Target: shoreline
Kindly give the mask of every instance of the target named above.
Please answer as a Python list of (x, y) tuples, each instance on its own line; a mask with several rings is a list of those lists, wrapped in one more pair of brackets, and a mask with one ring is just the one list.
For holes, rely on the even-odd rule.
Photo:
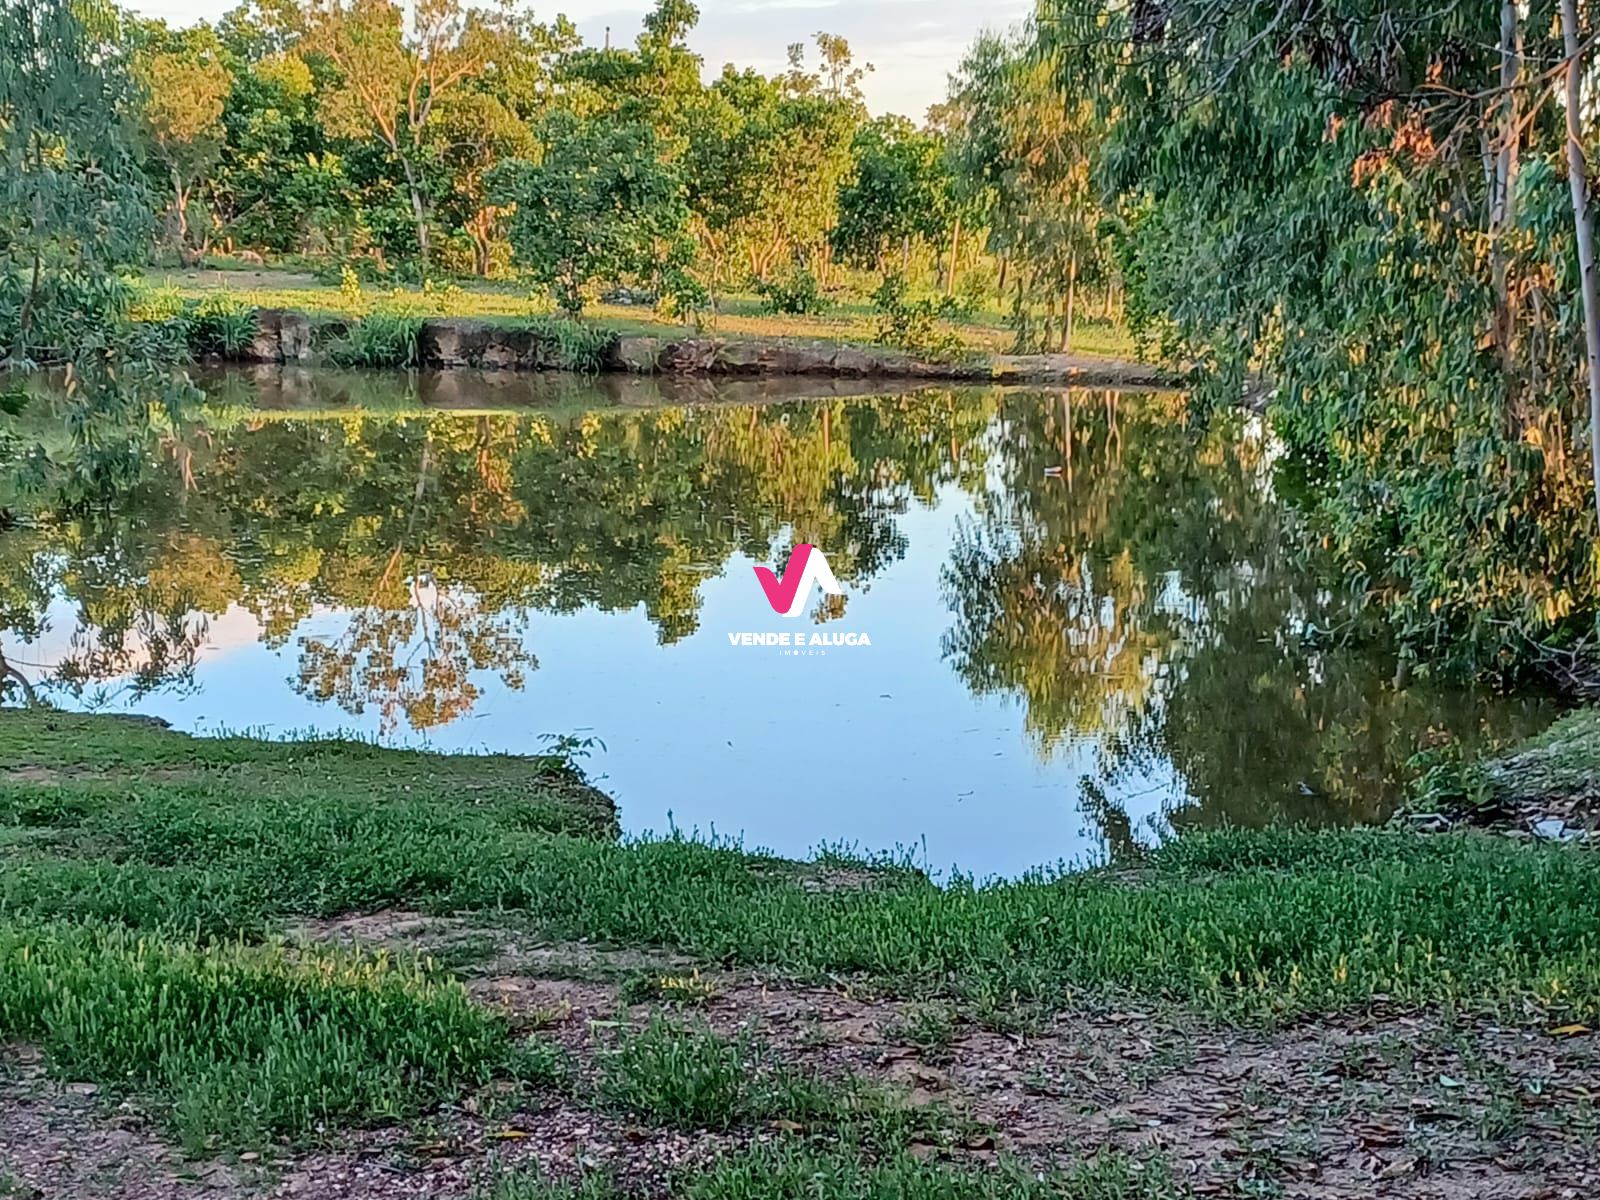
[[(1090, 386), (1167, 389), (1184, 386), (1180, 375), (1148, 364), (1076, 354), (1006, 355), (975, 354), (961, 358), (933, 359), (883, 347), (781, 338), (678, 337), (606, 334), (607, 344), (597, 357), (600, 373), (693, 378), (806, 378)], [(573, 371), (562, 352), (537, 327), (482, 319), (445, 317), (419, 319), (414, 364), (401, 364), (448, 370), (465, 368), (517, 372)], [(249, 364), (315, 365), (326, 360), (325, 345), (349, 332), (353, 323), (287, 309), (255, 308), (253, 335), (233, 350), (206, 356), (208, 360)]]
[(1134, 868), (948, 889), (892, 865), (834, 856), (801, 863), (686, 839), (620, 840), (612, 807), (561, 757), (448, 756), (348, 742), (191, 738), (148, 721), (9, 709), (0, 730), (0, 1181), (63, 1200), (207, 1200), (298, 1195), (419, 1200), (879, 1200), (1171, 1199), (1305, 1187), (1326, 1198), (1507, 1194), (1529, 1182), (1583, 1196), (1600, 1184), (1590, 1097), (1600, 1091), (1600, 962), (1588, 917), (1600, 897), (1600, 860), (1581, 849), (1462, 832), (1426, 838), (1404, 829), (1264, 830), (1192, 835), (1153, 851)]

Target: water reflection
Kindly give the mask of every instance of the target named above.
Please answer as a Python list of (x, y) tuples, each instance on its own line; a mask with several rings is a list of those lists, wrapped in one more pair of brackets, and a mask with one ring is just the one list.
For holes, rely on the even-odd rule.
[[(1273, 455), (1258, 422), (1230, 414), (1196, 430), (1179, 396), (939, 390), (773, 402), (756, 392), (664, 395), (650, 382), (503, 377), (474, 392), (472, 378), (285, 373), (212, 379), (208, 412), (109, 509), (14, 498), (19, 525), (0, 536), (0, 604), (7, 656), (71, 702), (155, 710), (187, 727), (345, 728), (459, 748), (532, 749), (540, 732), (586, 728), (608, 743), (597, 763), (621, 798), (629, 827), (714, 826), (789, 853), (841, 838), (874, 847), (921, 841), (932, 865), (1011, 874), (1041, 862), (1123, 850), (1173, 828), (1279, 819), (1361, 821), (1381, 818), (1403, 783), (1406, 758), (1438, 737), (1507, 737), (1545, 720), (1540, 706), (1437, 688), (1391, 686), (1392, 663), (1354, 632), (1360, 617), (1295, 554), (1294, 514), (1275, 496)], [(816, 607), (804, 623), (871, 630), (873, 648), (802, 659), (728, 646), (728, 632), (779, 628), (749, 568), (781, 561), (800, 540), (822, 546), (848, 598)], [(761, 784), (798, 752), (827, 765), (828, 797), (768, 795)], [(522, 408), (488, 410), (514, 394)]]

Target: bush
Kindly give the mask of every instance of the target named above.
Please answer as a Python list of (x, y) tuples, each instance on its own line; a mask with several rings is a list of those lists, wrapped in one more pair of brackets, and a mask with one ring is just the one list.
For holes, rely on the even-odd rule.
[(799, 268), (783, 279), (756, 282), (754, 291), (763, 298), (762, 311), (774, 314), (813, 315), (823, 313), (828, 306), (816, 277), (809, 270)]
[(188, 308), (185, 313), (189, 350), (197, 357), (212, 355), (235, 357), (246, 348), (255, 336), (257, 325), (254, 307), (224, 293), (217, 293)]
[(965, 351), (964, 343), (954, 332), (940, 327), (941, 304), (930, 299), (910, 300), (906, 279), (897, 273), (886, 276), (873, 297), (879, 317), (875, 340), (880, 344), (901, 349), (913, 354), (937, 358), (955, 357)]
[(415, 367), (420, 363), (419, 341), (423, 320), (416, 315), (377, 310), (352, 325), (345, 334), (329, 347), (329, 356), (338, 365), (350, 367), (386, 368)]
[(541, 344), (547, 357), (554, 363), (565, 369), (586, 374), (597, 374), (604, 366), (615, 337), (608, 331), (574, 320), (558, 317), (539, 317), (526, 322), (523, 327), (531, 331)]

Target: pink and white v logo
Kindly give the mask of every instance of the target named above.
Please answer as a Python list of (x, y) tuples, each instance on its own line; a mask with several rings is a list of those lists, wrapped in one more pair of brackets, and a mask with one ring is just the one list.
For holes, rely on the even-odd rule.
[(794, 547), (780, 581), (769, 568), (760, 565), (754, 568), (767, 599), (774, 611), (786, 617), (797, 617), (804, 607), (813, 585), (820, 586), (825, 593), (832, 595), (844, 594), (822, 552), (813, 545), (802, 543)]

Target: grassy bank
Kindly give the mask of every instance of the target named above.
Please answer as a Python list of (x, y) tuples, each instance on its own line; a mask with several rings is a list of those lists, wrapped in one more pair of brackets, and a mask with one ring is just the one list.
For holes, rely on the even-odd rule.
[[(715, 1028), (721, 991), (734, 1012), (761, 1012), (774, 990), (870, 997), (876, 1025), (920, 1062), (947, 1061), (976, 1038), (1043, 1038), (1064, 1012), (1093, 1024), (1133, 1005), (1258, 1040), (1286, 1022), (1390, 1021), (1408, 1012), (1536, 1030), (1584, 1028), (1600, 1019), (1600, 863), (1585, 851), (1467, 834), (1424, 839), (1396, 831), (1237, 833), (1191, 838), (1153, 853), (1141, 868), (940, 887), (904, 868), (826, 859), (802, 865), (695, 840), (619, 840), (613, 808), (560, 756), (452, 758), (345, 743), (194, 739), (128, 720), (7, 711), (0, 719), (0, 1042), (38, 1046), (55, 1072), (133, 1097), (189, 1151), (316, 1145), (374, 1123), (438, 1121), (437, 1113), (548, 1112), (552, 1104), (693, 1135), (694, 1145), (731, 1151), (673, 1181), (675, 1196), (979, 1197), (1036, 1194), (967, 1168), (992, 1156), (996, 1136), (971, 1109), (904, 1103), (873, 1062), (846, 1071), (802, 1038), (772, 1047), (746, 1022)], [(1043, 1195), (1156, 1196), (1184, 1194), (1160, 1164), (1121, 1154), (1032, 1177)], [(548, 1182), (545, 1171), (515, 1165), (474, 1183), (496, 1197), (610, 1197), (629, 1184)], [(449, 941), (390, 937), (401, 926), (454, 930)], [(353, 919), (361, 932), (347, 949), (326, 940)], [(555, 1033), (576, 1005), (586, 1014), (578, 1032)], [(763, 990), (731, 1004), (752, 971)], [(710, 1003), (712, 1026), (688, 1011)], [(806, 1180), (838, 1180), (820, 1194)]]
[(1591, 914), (1600, 907), (1600, 865), (1581, 855), (1476, 837), (1419, 840), (1389, 832), (1228, 834), (1189, 839), (1154, 854), (1138, 882), (1091, 873), (982, 886), (959, 880), (940, 889), (914, 873), (868, 874), (868, 885), (818, 890), (789, 866), (733, 847), (680, 839), (619, 842), (605, 836), (611, 817), (573, 803), (570, 778), (555, 763), (482, 760), (483, 783), (469, 782), (478, 760), (427, 758), (335, 743), (287, 746), (237, 740), (197, 741), (146, 727), (105, 732), (92, 718), (10, 715), (0, 750), (20, 766), (0, 782), (0, 809), (9, 824), (0, 909), (30, 919), (89, 919), (144, 929), (259, 937), (286, 919), (403, 906), (430, 912), (507, 911), (542, 937), (662, 947), (710, 961), (744, 963), (807, 979), (857, 973), (909, 993), (947, 994), (994, 1009), (1016, 1000), (1051, 1006), (1115, 991), (1174, 1000), (1241, 1017), (1332, 1011), (1384, 997), (1413, 1004), (1533, 1004), (1584, 1019), (1600, 1015), (1600, 954)]
[[(243, 305), (294, 310), (348, 321), (378, 309), (420, 317), (467, 317), (516, 323), (548, 315), (548, 305), (531, 297), (525, 289), (485, 283), (431, 289), (370, 287), (355, 295), (307, 275), (265, 269), (257, 271), (184, 270), (146, 276), (140, 288), (146, 298), (162, 293), (198, 302), (222, 295)], [(710, 331), (721, 337), (803, 341), (859, 345), (873, 343), (879, 317), (868, 300), (841, 301), (816, 316), (764, 313), (760, 298), (752, 295), (720, 296)], [(595, 304), (584, 311), (584, 324), (619, 335), (682, 336), (685, 326), (637, 305)], [(1012, 347), (1012, 336), (1000, 311), (985, 311), (945, 323), (968, 351), (1002, 354)], [(1074, 338), (1074, 352), (1087, 355), (1134, 359), (1135, 347), (1123, 326), (1090, 318), (1083, 321)]]
[(1600, 708), (1582, 708), (1565, 715), (1542, 734), (1492, 757), (1467, 763), (1446, 757), (1429, 770), (1419, 783), (1412, 808), (1415, 818), (1427, 822), (1442, 820), (1467, 826), (1486, 827), (1556, 839), (1592, 837), (1600, 826)]

